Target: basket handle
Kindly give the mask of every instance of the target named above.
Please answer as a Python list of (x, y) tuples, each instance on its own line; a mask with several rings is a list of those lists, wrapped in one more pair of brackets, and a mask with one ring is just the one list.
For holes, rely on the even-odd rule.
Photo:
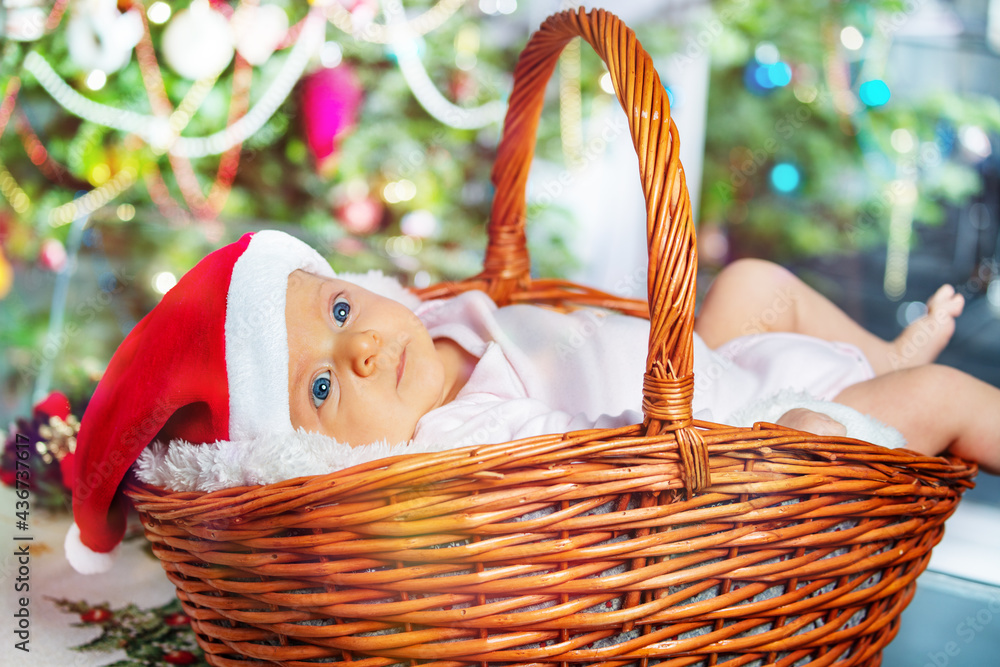
[(589, 43), (607, 65), (619, 102), (626, 113), (638, 161), (647, 210), (648, 270), (648, 298), (651, 328), (643, 391), (644, 425), (648, 436), (674, 431), (685, 472), (685, 485), (690, 495), (709, 484), (707, 449), (699, 432), (692, 427), (693, 371), (693, 329), (695, 298), (696, 248), (689, 197), (678, 153), (679, 145), (676, 127), (670, 116), (669, 102), (650, 57), (637, 40), (633, 31), (614, 15), (603, 10), (577, 10), (551, 15), (529, 40), (514, 71), (514, 82), (492, 179), (496, 189), (488, 231), (489, 240), (482, 273), (477, 277), (498, 306), (509, 303), (513, 294), (530, 286), (530, 263), (525, 234), (526, 212), (525, 193), (546, 86), (564, 46), (577, 35)]

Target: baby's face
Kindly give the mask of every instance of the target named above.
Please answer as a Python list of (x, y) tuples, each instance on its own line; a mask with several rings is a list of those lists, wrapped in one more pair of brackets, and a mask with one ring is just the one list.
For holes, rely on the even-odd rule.
[(289, 276), (285, 317), (288, 336), (290, 417), (293, 427), (326, 434), (344, 443), (357, 446), (385, 439), (392, 444), (410, 439), (420, 417), (444, 402), (445, 370), (429, 333), (413, 312), (399, 302), (377, 295), (351, 283), (296, 270)]

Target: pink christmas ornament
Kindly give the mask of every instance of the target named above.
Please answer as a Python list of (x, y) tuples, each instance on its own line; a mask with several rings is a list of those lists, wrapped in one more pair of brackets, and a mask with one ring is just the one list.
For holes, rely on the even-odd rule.
[(343, 203), (335, 209), (335, 215), (340, 221), (343, 227), (352, 233), (358, 235), (367, 235), (373, 233), (380, 228), (384, 212), (384, 208), (381, 203), (367, 196), (351, 199)]
[(39, 254), (39, 263), (45, 268), (55, 273), (59, 272), (65, 267), (67, 260), (67, 253), (62, 243), (57, 239), (50, 238), (43, 241)]
[(303, 130), (307, 144), (313, 156), (318, 174), (330, 175), (335, 167), (337, 146), (345, 134), (351, 130), (356, 123), (363, 96), (358, 78), (349, 66), (342, 64), (336, 67), (320, 69), (303, 77), (300, 84)]

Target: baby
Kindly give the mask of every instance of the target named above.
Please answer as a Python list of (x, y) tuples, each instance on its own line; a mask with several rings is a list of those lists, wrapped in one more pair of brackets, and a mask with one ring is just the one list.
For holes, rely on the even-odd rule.
[[(445, 441), (452, 447), (592, 427), (610, 427), (641, 422), (641, 381), (649, 327), (644, 319), (580, 311), (567, 314), (525, 305), (497, 309), (485, 294), (475, 292), (411, 307), (336, 276), (319, 253), (284, 233), (264, 230), (216, 251), (194, 267), (130, 333), (114, 355), (84, 414), (74, 461), (74, 522), (66, 541), (67, 558), (81, 572), (105, 571), (124, 531), (125, 505), (118, 488), (132, 462), (154, 441), (197, 443), (275, 441), (306, 431), (320, 433), (353, 446), (376, 442)], [(963, 300), (945, 287), (928, 302), (929, 314), (891, 343), (874, 337), (786, 271), (766, 262), (742, 261), (725, 270), (714, 283), (696, 323), (694, 414), (721, 421), (756, 397), (790, 387), (850, 406), (900, 429), (911, 448), (930, 455), (950, 449), (994, 472), (1000, 470), (1000, 390), (952, 369), (929, 364), (948, 341)], [(842, 426), (824, 415), (795, 407), (780, 417), (779, 423), (829, 434), (842, 433)]]
[[(419, 306), (416, 317), (406, 306), (344, 281), (296, 271), (289, 278), (286, 306), (289, 353), (289, 390), (292, 426), (325, 434), (355, 446), (383, 439), (393, 442), (445, 441), (454, 446), (491, 443), (591, 427), (610, 428), (639, 422), (648, 323), (642, 319), (580, 311), (564, 314), (523, 304), (497, 309), (486, 295), (476, 291)], [(708, 292), (696, 323), (694, 416), (725, 423), (756, 399), (792, 389), (815, 398), (844, 404), (900, 430), (911, 449), (933, 456), (949, 448), (996, 471), (999, 390), (956, 370), (931, 364), (950, 339), (964, 302), (948, 285), (929, 298), (927, 314), (889, 343), (871, 334), (785, 269), (761, 260), (741, 260), (724, 269)], [(824, 435), (844, 435), (844, 426), (823, 413), (791, 406), (776, 423)]]
[(289, 276), (285, 312), (288, 340), (288, 392), (292, 427), (322, 433), (354, 446), (383, 440), (396, 443), (410, 440), (421, 417), (455, 399), (471, 374), (477, 359), (450, 338), (433, 338), (414, 312), (400, 302), (374, 293), (348, 281), (296, 270)]

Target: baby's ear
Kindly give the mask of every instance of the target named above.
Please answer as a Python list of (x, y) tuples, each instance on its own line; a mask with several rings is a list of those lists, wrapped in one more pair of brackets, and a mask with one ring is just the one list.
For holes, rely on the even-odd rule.
[(359, 286), (381, 296), (398, 301), (413, 311), (422, 303), (421, 299), (402, 284), (397, 278), (385, 275), (382, 271), (373, 269), (365, 273), (337, 273), (337, 278)]

